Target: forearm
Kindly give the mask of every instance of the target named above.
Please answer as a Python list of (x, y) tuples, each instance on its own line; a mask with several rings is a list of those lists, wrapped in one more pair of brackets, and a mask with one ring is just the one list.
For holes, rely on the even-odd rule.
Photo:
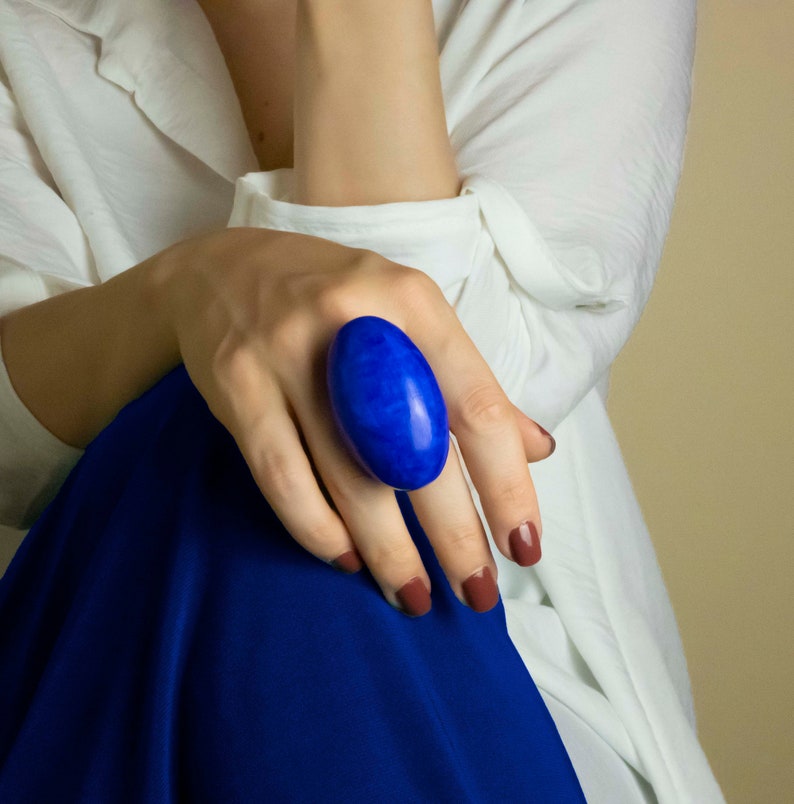
[(0, 319), (0, 334), (3, 356), (10, 379), (18, 396), (39, 422), (65, 443), (83, 448), (110, 422), (124, 405), (144, 392), (180, 360), (178, 348), (162, 321), (155, 316), (150, 298), (147, 261), (98, 286), (72, 291), (12, 312)]
[(337, 206), (437, 199), (457, 196), (460, 186), (456, 163), (447, 132), (431, 0), (403, 0), (393, 4), (375, 0), (298, 0), (297, 11), (294, 116), (294, 202), (303, 204)]

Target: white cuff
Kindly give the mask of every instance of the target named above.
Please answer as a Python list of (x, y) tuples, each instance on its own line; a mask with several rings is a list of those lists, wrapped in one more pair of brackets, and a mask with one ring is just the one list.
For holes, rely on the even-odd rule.
[(396, 202), (373, 205), (319, 206), (291, 203), (294, 173), (292, 167), (269, 171), (250, 173), (238, 179), (229, 226), (252, 226), (284, 231), (293, 231), (323, 238), (351, 247), (373, 251), (396, 263), (422, 270), (433, 278), (452, 304), (459, 287), (470, 273), (480, 227), (477, 200), (471, 196), (462, 194), (452, 198), (414, 202)]

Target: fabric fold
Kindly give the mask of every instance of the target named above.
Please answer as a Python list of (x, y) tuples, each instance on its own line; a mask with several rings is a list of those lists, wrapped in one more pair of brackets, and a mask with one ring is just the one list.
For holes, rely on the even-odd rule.
[(601, 312), (609, 312), (627, 306), (627, 298), (618, 294), (611, 293), (602, 266), (594, 254), (579, 263), (577, 271), (572, 271), (560, 261), (516, 200), (504, 187), (485, 175), (475, 174), (463, 179), (462, 194), (474, 193), (494, 244), (512, 277), (519, 286), (540, 303), (553, 310), (570, 309), (574, 307), (584, 307)]

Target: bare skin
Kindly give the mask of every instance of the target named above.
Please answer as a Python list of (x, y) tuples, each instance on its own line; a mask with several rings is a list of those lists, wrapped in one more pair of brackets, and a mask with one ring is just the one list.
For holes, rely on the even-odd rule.
[(272, 2), (219, 2), (215, 0), (198, 0), (212, 28), (225, 60), (238, 97), (254, 151), (262, 171), (293, 166), (293, 109), (295, 70), (296, 0)]
[(332, 206), (426, 200), (457, 196), (461, 185), (447, 131), (432, 7), (430, 0), (403, 0), (396, 4), (365, 0), (231, 0), (199, 0), (224, 56), (238, 96), (254, 150), (262, 168), (295, 167), (296, 203)]
[[(369, 477), (354, 462), (340, 442), (316, 367), (335, 330), (357, 315), (378, 314), (403, 328), (426, 356), (437, 377), (448, 408), (450, 422), (499, 550), (515, 560), (508, 535), (521, 522), (530, 519), (541, 533), (539, 507), (527, 464), (550, 455), (550, 442), (537, 425), (512, 405), (437, 286), (427, 275), (370, 252), (295, 233), (237, 227), (178, 243), (100, 286), (74, 291), (13, 312), (0, 320), (0, 337), (9, 374), (20, 398), (43, 424), (65, 442), (85, 447), (121, 408), (182, 361), (215, 415), (233, 435), (264, 496), (296, 540), (326, 562), (346, 553), (360, 554), (391, 604), (401, 606), (400, 591), (417, 580), (429, 593), (429, 579), (406, 527), (392, 490)], [(496, 579), (496, 567), (454, 448), (439, 479), (409, 496), (457, 596), (482, 612), (496, 603), (495, 587), (472, 602), (464, 585), (474, 577), (483, 589), (485, 568)], [(304, 202), (323, 199), (337, 203), (384, 203), (360, 198), (387, 197), (396, 190), (408, 197), (444, 197), (456, 194), (457, 175), (448, 162), (439, 158), (424, 187), (421, 172), (389, 176), (381, 166), (371, 174), (369, 161), (349, 163), (348, 172), (360, 171), (349, 185), (323, 169), (304, 170)], [(323, 65), (325, 79), (306, 94), (313, 102), (297, 116), (317, 135), (304, 137), (303, 165), (317, 165), (350, 147), (344, 132), (335, 124), (346, 67), (333, 76), (333, 62)], [(445, 153), (450, 144), (440, 137), (443, 105), (418, 142), (418, 152)], [(234, 84), (248, 82), (245, 98), (278, 97), (272, 84), (259, 84), (239, 65)], [(372, 95), (394, 97), (405, 91), (404, 73), (389, 96), (384, 72)], [(285, 154), (273, 139), (257, 153), (260, 159), (278, 162)], [(251, 131), (266, 120), (251, 110), (245, 115)], [(429, 38), (426, 13), (411, 18)], [(374, 19), (361, 35), (369, 42), (381, 21)], [(312, 40), (322, 54), (334, 45), (315, 35)], [(322, 56), (297, 48), (316, 66)], [(349, 19), (344, 32), (348, 42), (355, 27)], [(364, 86), (354, 98), (367, 104)], [(381, 114), (394, 113), (388, 103)]]

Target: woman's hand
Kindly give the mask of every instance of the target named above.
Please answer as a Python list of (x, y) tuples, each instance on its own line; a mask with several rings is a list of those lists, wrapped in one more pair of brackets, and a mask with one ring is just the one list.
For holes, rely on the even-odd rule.
[[(538, 560), (541, 525), (536, 495), (526, 462), (548, 456), (550, 442), (540, 429), (511, 404), (435, 282), (422, 272), (390, 261), (377, 254), (304, 234), (251, 228), (233, 228), (178, 243), (152, 258), (150, 291), (167, 328), (171, 331), (190, 377), (216, 417), (231, 432), (265, 497), (290, 534), (311, 553), (347, 571), (356, 571), (364, 560), (389, 602), (414, 616), (430, 610), (430, 581), (400, 511), (393, 489), (370, 477), (347, 450), (332, 415), (325, 380), (325, 361), (329, 344), (340, 326), (360, 315), (377, 315), (397, 325), (415, 342), (434, 371), (447, 406), (449, 421), (499, 550), (524, 566)], [(455, 449), (451, 447), (445, 468), (435, 481), (409, 494), (416, 513), (459, 600), (482, 612), (497, 603), (497, 569)]]

